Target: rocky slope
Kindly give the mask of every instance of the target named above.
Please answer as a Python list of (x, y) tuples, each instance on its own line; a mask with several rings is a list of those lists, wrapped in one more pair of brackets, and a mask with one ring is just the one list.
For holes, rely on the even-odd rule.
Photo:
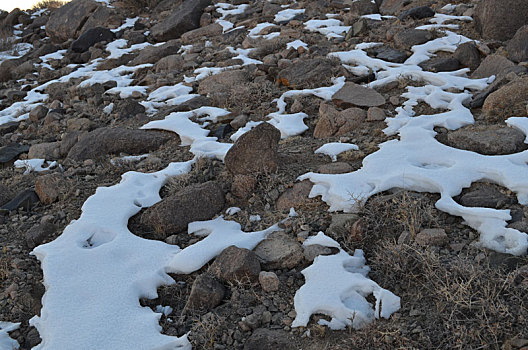
[[(56, 240), (73, 220), (90, 209), (87, 200), (100, 187), (114, 188), (125, 172), (155, 173), (176, 162), (189, 162), (190, 170), (161, 184), (160, 199), (139, 201), (127, 227), (134, 235), (186, 249), (204, 238), (187, 234), (188, 223), (219, 217), (239, 223), (243, 232), (259, 232), (278, 223), (280, 228), (252, 248), (229, 246), (204, 266), (188, 271), (166, 268), (177, 284), (157, 283), (157, 296), (142, 294), (141, 305), (163, 314), (159, 321), (163, 334), (181, 337), (187, 333), (194, 349), (212, 349), (497, 348), (528, 348), (528, 280), (526, 203), (528, 88), (528, 3), (514, 0), (436, 1), (428, 0), (238, 1), (111, 1), (75, 0), (60, 8), (0, 13), (4, 36), (0, 58), (0, 291), (0, 321), (22, 323), (8, 334), (25, 350), (39, 345), (46, 320), (41, 312), (44, 292), (52, 286), (51, 270), (45, 270), (46, 248), (36, 249), (39, 260), (30, 254), (36, 246)], [(389, 318), (378, 319), (360, 329), (332, 330), (317, 321), (329, 322), (329, 313), (319, 309), (306, 326), (299, 327), (294, 296), (307, 280), (301, 271), (312, 265), (316, 256), (354, 255), (354, 249), (363, 249), (372, 280), (401, 298), (401, 309)], [(338, 242), (341, 247), (302, 244), (320, 231)], [(313, 152), (331, 142), (356, 145), (338, 155)], [(71, 310), (71, 318), (81, 334), (83, 318)], [(39, 314), (43, 323), (35, 329), (28, 320)], [(384, 153), (393, 144), (403, 145), (400, 152)], [(86, 244), (97, 247), (99, 237), (89, 236)], [(79, 263), (77, 275), (63, 278), (83, 281)], [(354, 203), (353, 213), (335, 212)], [(117, 216), (109, 204), (107, 218)], [(91, 225), (110, 226), (93, 218)], [(316, 174), (344, 174), (329, 178)], [(108, 197), (111, 204), (123, 199)]]

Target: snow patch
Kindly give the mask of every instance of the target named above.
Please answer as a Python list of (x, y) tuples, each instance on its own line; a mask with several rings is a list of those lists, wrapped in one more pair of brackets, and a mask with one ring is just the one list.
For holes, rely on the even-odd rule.
[(324, 154), (330, 156), (333, 162), (337, 162), (337, 155), (344, 152), (351, 150), (357, 150), (359, 149), (357, 145), (348, 143), (342, 143), (339, 142), (335, 143), (328, 143), (315, 150), (314, 154)]

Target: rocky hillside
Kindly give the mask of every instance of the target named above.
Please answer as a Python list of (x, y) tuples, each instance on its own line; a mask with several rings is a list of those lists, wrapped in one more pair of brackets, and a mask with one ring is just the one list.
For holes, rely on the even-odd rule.
[(528, 77), (528, 2), (516, 0), (262, 0), (74, 0), (59, 8), (0, 12), (0, 349), (393, 349), (528, 349)]

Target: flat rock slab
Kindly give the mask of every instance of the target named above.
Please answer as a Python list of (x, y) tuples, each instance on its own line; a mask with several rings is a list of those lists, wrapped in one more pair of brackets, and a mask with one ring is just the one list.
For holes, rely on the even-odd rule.
[(526, 106), (527, 105), (528, 87), (528, 77), (523, 78), (519, 78), (512, 81), (489, 95), (484, 102), (482, 111), (483, 111), (487, 120), (492, 121), (500, 122), (512, 117), (528, 117), (528, 112)]
[(477, 126), (470, 126), (448, 133), (447, 138), (447, 144), (452, 147), (471, 151), (487, 155), (500, 155), (509, 154), (521, 151), (524, 146), (525, 135), (520, 131), (511, 127), (495, 125), (488, 126), (486, 125), (481, 125)]
[(235, 246), (230, 246), (222, 251), (222, 252), (209, 267), (208, 272), (221, 280), (229, 282), (244, 282), (248, 280), (254, 282), (258, 280), (258, 276), (261, 271), (260, 263), (256, 255), (253, 251), (243, 248), (239, 248)]
[(13, 143), (3, 147), (0, 147), (0, 163), (6, 163), (15, 160), (20, 154), (28, 152), (30, 147), (27, 145), (23, 145), (15, 143)]
[(28, 189), (21, 192), (13, 199), (7, 203), (3, 205), (0, 209), (11, 211), (21, 208), (24, 208), (25, 210), (29, 210), (35, 205), (39, 202), (39, 198), (33, 189)]
[(318, 58), (314, 59), (299, 59), (289, 66), (281, 70), (278, 74), (277, 79), (280, 84), (296, 89), (300, 89), (323, 86), (328, 84), (335, 71), (336, 71), (340, 68), (331, 60), (326, 58)]
[(294, 239), (281, 232), (276, 232), (271, 234), (268, 238), (258, 244), (254, 251), (261, 262), (262, 266), (267, 269), (292, 269), (301, 263), (304, 258), (303, 250), (300, 244)]
[(344, 86), (333, 95), (332, 98), (333, 103), (342, 108), (347, 108), (355, 106), (366, 107), (376, 107), (385, 104), (385, 98), (381, 94), (374, 90), (354, 83), (347, 82)]

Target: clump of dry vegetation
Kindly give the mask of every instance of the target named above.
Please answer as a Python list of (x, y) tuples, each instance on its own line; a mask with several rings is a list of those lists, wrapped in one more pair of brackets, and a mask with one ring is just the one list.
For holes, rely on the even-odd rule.
[(42, 0), (33, 5), (32, 10), (47, 9), (56, 9), (61, 7), (67, 3), (69, 1), (63, 0)]

